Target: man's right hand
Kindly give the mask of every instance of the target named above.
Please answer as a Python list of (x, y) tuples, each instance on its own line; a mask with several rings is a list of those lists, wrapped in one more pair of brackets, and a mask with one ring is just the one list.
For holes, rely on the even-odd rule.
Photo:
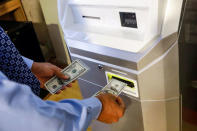
[(101, 101), (102, 105), (102, 109), (100, 114), (97, 120), (101, 121), (102, 122), (110, 124), (111, 123), (118, 122), (120, 118), (124, 115), (125, 107), (125, 105), (123, 101), (120, 97), (117, 97), (111, 94), (107, 93), (102, 93), (104, 94), (101, 94), (97, 96), (96, 97)]

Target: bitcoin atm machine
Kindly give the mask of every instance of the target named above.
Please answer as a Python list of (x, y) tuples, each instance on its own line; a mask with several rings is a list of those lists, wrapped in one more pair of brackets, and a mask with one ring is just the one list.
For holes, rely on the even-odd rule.
[(182, 4), (182, 0), (59, 0), (58, 4), (59, 20), (63, 30), (65, 40), (69, 50), (70, 56), (72, 60), (79, 59), (81, 60), (90, 67), (90, 71), (79, 79), (78, 79), (81, 91), (84, 98), (90, 97), (96, 92), (103, 88), (111, 78), (120, 80), (128, 84), (121, 94), (121, 96), (126, 104), (126, 111), (124, 117), (117, 123), (110, 125), (105, 124), (95, 121), (92, 124), (92, 130), (95, 131), (179, 131), (180, 129), (179, 87), (178, 66), (178, 56), (177, 33), (181, 11)]

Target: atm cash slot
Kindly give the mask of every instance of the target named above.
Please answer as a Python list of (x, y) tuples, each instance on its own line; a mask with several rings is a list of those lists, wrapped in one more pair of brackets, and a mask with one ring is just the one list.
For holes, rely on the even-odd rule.
[(134, 83), (130, 81), (126, 80), (113, 76), (111, 77), (114, 79), (116, 79), (127, 84), (128, 87), (134, 88)]
[(122, 76), (118, 74), (113, 73), (106, 71), (105, 74), (106, 74), (106, 78), (108, 82), (112, 79), (116, 79), (127, 84), (128, 85), (124, 88), (123, 93), (129, 96), (139, 97), (138, 90), (137, 81), (135, 79), (131, 79), (127, 74), (127, 77)]

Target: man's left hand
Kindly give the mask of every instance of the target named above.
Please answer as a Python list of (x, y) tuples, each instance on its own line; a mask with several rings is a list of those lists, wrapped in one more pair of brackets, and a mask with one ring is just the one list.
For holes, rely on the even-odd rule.
[[(40, 82), (40, 86), (41, 88), (45, 88), (44, 85), (45, 81), (46, 82), (52, 77), (56, 75), (58, 78), (63, 79), (69, 79), (69, 77), (64, 75), (61, 71), (62, 70), (58, 67), (49, 63), (45, 63), (33, 62), (31, 70), (36, 77), (37, 77)], [(73, 85), (69, 84), (67, 85), (62, 87), (62, 91), (63, 90), (67, 87), (71, 87)], [(57, 93), (57, 94), (61, 92), (60, 91), (58, 92)]]

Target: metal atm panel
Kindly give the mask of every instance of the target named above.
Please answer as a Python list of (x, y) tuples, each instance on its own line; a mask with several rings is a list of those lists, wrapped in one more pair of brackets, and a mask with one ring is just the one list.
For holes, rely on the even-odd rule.
[[(101, 65), (104, 67), (101, 69), (93, 70), (88, 73), (98, 76), (90, 79), (87, 77), (81, 77), (79, 81), (79, 85), (81, 86), (81, 90), (84, 98), (90, 97), (99, 90), (106, 84), (106, 76), (104, 72), (110, 72), (117, 75), (125, 78), (129, 78), (133, 80), (136, 80), (139, 87), (138, 91), (139, 97), (123, 92), (122, 97), (126, 103), (127, 107), (126, 113), (120, 122), (112, 125), (101, 124), (100, 122), (93, 123), (93, 130), (96, 131), (98, 130), (109, 131), (109, 129), (114, 131), (118, 131), (121, 129), (127, 130), (132, 129), (135, 131), (139, 131), (137, 129), (143, 130), (144, 129), (154, 131), (160, 129), (160, 131), (179, 131), (179, 107), (180, 101), (179, 103), (178, 66), (178, 47), (177, 42), (169, 46), (168, 52), (158, 58), (157, 62), (153, 64), (141, 72), (136, 72), (132, 70), (128, 70), (124, 68), (116, 66), (111, 66), (111, 64), (102, 62), (74, 54), (70, 56), (73, 59), (79, 59), (89, 64), (92, 69), (97, 68)], [(105, 80), (97, 82), (98, 77), (105, 78)], [(132, 124), (127, 124), (130, 123), (127, 119), (132, 119)], [(171, 118), (172, 114), (176, 117)], [(137, 118), (137, 124), (134, 124)], [(158, 126), (154, 126), (156, 122)], [(166, 63), (167, 65), (166, 69), (165, 67)], [(97, 73), (100, 71), (102, 73)], [(136, 110), (132, 109), (136, 108)]]

